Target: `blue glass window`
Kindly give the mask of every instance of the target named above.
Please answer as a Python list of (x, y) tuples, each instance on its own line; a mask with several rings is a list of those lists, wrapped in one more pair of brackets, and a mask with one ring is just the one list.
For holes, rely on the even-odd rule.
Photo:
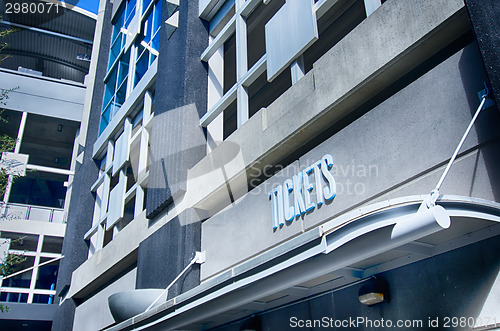
[(121, 6), (115, 16), (113, 21), (113, 25), (108, 66), (108, 73), (105, 83), (105, 87), (99, 132), (99, 135), (105, 129), (126, 98), (128, 75), (130, 59), (130, 51), (124, 53), (124, 49), (126, 41), (126, 30), (133, 19), (136, 11), (136, 0), (127, 0)]
[(137, 51), (134, 86), (136, 86), (147, 70), (157, 57), (159, 48), (159, 40), (161, 24), (161, 14), (162, 0), (156, 2), (144, 21), (142, 27), (142, 32), (143, 38), (137, 42)]

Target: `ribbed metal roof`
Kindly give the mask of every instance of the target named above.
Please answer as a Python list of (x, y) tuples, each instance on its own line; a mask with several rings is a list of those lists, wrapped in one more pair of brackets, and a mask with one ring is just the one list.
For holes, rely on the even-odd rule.
[[(13, 7), (12, 14), (4, 14), (0, 23), (0, 30), (12, 28), (17, 30), (0, 40), (10, 45), (2, 51), (2, 55), (11, 54), (10, 58), (0, 62), (0, 67), (16, 70), (20, 67), (42, 72), (43, 76), (82, 82), (89, 69), (90, 61), (76, 58), (81, 55), (90, 59), (96, 21), (96, 15), (76, 7), (68, 6), (64, 3), (56, 1), (22, 0), (11, 0), (7, 2), (30, 3), (32, 9), (37, 8), (48, 12), (50, 3), (57, 3), (58, 7), (51, 5), (49, 14), (45, 13), (25, 14), (19, 13), (15, 15)], [(0, 8), (5, 9), (6, 0), (0, 0)]]

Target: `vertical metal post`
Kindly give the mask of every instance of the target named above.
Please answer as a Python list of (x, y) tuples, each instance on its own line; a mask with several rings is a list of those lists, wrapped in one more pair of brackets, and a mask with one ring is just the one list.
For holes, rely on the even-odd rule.
[(247, 33), (246, 18), (239, 14), (240, 10), (245, 3), (245, 0), (236, 0), (236, 26), (235, 30), (236, 38), (236, 63), (237, 97), (237, 129), (249, 119), (249, 101), (247, 88), (241, 85), (241, 80), (248, 70), (247, 51)]

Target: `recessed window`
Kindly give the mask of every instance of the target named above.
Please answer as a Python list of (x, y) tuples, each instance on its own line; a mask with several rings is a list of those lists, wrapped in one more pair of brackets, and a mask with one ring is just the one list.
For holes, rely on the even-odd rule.
[(37, 235), (17, 233), (12, 232), (2, 231), (1, 236), (2, 239), (9, 239), (11, 240), (9, 249), (14, 250), (27, 251), (31, 251), (33, 252), (37, 250), (38, 240), (39, 236)]
[(137, 51), (137, 55), (135, 63), (135, 71), (134, 86), (136, 86), (158, 55), (159, 47), (159, 42), (161, 23), (161, 13), (162, 1), (157, 1), (152, 7), (147, 17), (142, 24), (141, 33), (141, 38), (138, 39), (136, 43)]
[(265, 25), (276, 13), (284, 4), (285, 0), (273, 0), (267, 5), (265, 5), (261, 2), (250, 16), (246, 19), (247, 29), (248, 57), (247, 55), (248, 63), (248, 68), (250, 68), (266, 53), (265, 36)]
[[(57, 260), (39, 267), (37, 277), (35, 288), (38, 289), (55, 290), (56, 286), (57, 276), (59, 265), (60, 260)], [(40, 264), (48, 261), (54, 258), (46, 258), (42, 257), (40, 260)]]
[(45, 235), (43, 238), (42, 252), (49, 253), (62, 253), (63, 237), (58, 237)]
[(236, 39), (234, 33), (224, 44), (224, 76), (223, 93), (225, 94), (236, 82)]
[(28, 294), (26, 293), (19, 293), (5, 292), (1, 292), (0, 295), (0, 302), (22, 303), (27, 303), (28, 298)]
[[(2, 283), (2, 287), (26, 288), (30, 288), (30, 286), (33, 270), (30, 270), (3, 280)], [(15, 273), (31, 267), (34, 265), (34, 256), (25, 256), (22, 262), (14, 264), (10, 269), (8, 274), (13, 274)]]

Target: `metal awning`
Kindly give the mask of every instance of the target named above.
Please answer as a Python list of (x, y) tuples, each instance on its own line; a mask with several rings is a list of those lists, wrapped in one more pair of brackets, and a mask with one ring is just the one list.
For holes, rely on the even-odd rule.
[(273, 309), (307, 298), (357, 283), (374, 275), (444, 253), (500, 234), (500, 204), (486, 200), (457, 196), (442, 196), (437, 204), (445, 208), (451, 219), (451, 226), (446, 230), (437, 225), (430, 231), (428, 226), (413, 227), (402, 236), (394, 238), (393, 231), (395, 225), (410, 224), (425, 196), (411, 196), (378, 203), (352, 211), (329, 221), (324, 224), (202, 283), (197, 287), (143, 313), (107, 329), (112, 330), (176, 329), (197, 330), (215, 327), (256, 313)]

